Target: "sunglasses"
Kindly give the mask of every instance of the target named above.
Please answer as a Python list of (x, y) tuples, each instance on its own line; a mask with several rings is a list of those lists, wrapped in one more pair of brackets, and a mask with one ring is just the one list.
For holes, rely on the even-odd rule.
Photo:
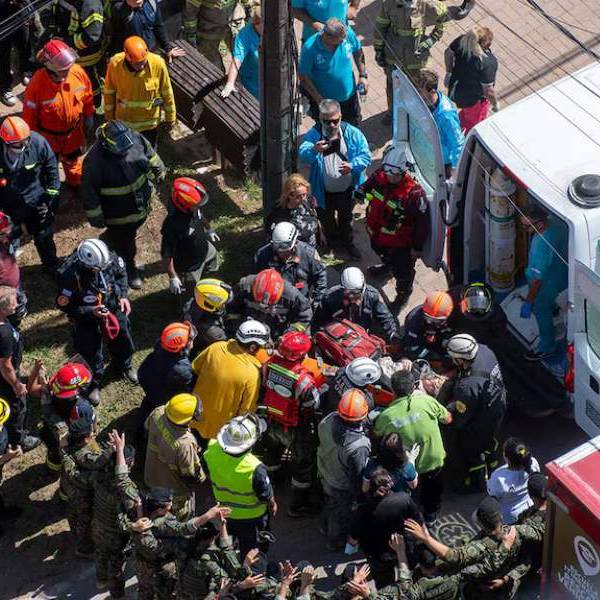
[(334, 119), (327, 119), (321, 118), (321, 122), (325, 124), (339, 124), (341, 120), (341, 117)]

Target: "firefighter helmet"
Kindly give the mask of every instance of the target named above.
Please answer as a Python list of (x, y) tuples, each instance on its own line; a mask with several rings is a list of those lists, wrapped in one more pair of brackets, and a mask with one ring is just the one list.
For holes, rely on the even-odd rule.
[(10, 406), (8, 402), (2, 398), (0, 398), (0, 426), (4, 425), (9, 418), (10, 414)]
[(297, 228), (294, 224), (287, 222), (279, 222), (274, 228), (272, 232), (271, 241), (273, 248), (277, 251), (290, 251), (295, 248), (298, 237), (298, 232)]
[(282, 276), (276, 269), (265, 269), (257, 274), (252, 285), (252, 294), (255, 301), (265, 305), (271, 306), (276, 304), (281, 299), (284, 289), (284, 281)]
[(171, 200), (174, 206), (181, 212), (191, 212), (196, 208), (204, 206), (209, 201), (209, 195), (204, 185), (194, 179), (187, 177), (179, 177), (174, 180), (172, 188)]
[(109, 265), (111, 256), (107, 245), (101, 240), (92, 238), (82, 241), (77, 248), (77, 257), (83, 265), (91, 269), (96, 269), (103, 270)]
[(362, 271), (357, 267), (347, 267), (342, 272), (340, 282), (343, 289), (350, 293), (363, 293), (366, 286), (365, 276)]
[(76, 397), (80, 389), (86, 385), (91, 379), (91, 374), (88, 368), (83, 364), (70, 362), (62, 366), (52, 377), (49, 382), (49, 387), (53, 395), (62, 399), (67, 399)]
[(186, 321), (187, 322), (177, 322), (171, 323), (164, 328), (160, 337), (160, 344), (163, 349), (172, 353), (178, 353), (184, 350), (190, 341), (194, 339), (196, 333), (195, 329), (191, 323)]
[(117, 155), (124, 155), (134, 144), (131, 130), (126, 125), (119, 121), (110, 121), (99, 126), (96, 131), (96, 136), (103, 148)]
[(394, 174), (401, 174), (410, 169), (413, 168), (413, 164), (408, 159), (406, 149), (402, 147), (393, 145), (387, 150), (385, 152), (382, 159), (382, 167), (385, 173)]
[(223, 426), (217, 435), (217, 441), (222, 450), (228, 454), (235, 456), (240, 455), (247, 451), (254, 446), (260, 437), (260, 435), (266, 431), (267, 426), (265, 421), (254, 414), (250, 413), (243, 416), (235, 417)]
[(73, 49), (61, 40), (57, 39), (51, 39), (41, 49), (36, 56), (37, 60), (49, 70), (53, 72), (58, 72), (65, 71), (71, 68), (76, 61), (77, 57)]
[(270, 340), (270, 332), (269, 327), (262, 323), (252, 319), (242, 322), (238, 328), (236, 334), (237, 341), (245, 345), (252, 343), (256, 343), (260, 346), (266, 346)]
[(473, 360), (477, 355), (479, 348), (478, 344), (474, 337), (469, 334), (461, 333), (453, 336), (448, 340), (447, 351), (450, 357), (453, 358), (468, 360)]
[(487, 286), (483, 283), (472, 283), (463, 290), (460, 306), (461, 311), (463, 314), (477, 318), (483, 317), (491, 311), (493, 304), (492, 294)]
[(144, 39), (138, 36), (129, 36), (124, 43), (124, 49), (125, 57), (129, 63), (139, 63), (147, 59), (148, 53), (148, 47)]
[(202, 414), (202, 401), (196, 396), (189, 393), (181, 393), (172, 397), (165, 405), (165, 413), (168, 420), (177, 425), (188, 425), (192, 420), (199, 421)]
[(363, 420), (367, 417), (369, 410), (368, 402), (364, 393), (360, 390), (354, 388), (345, 391), (339, 401), (337, 410), (338, 414), (343, 420), (351, 422), (359, 422)]
[(305, 357), (312, 347), (312, 342), (310, 338), (306, 333), (295, 331), (289, 331), (280, 338), (277, 348), (278, 352), (286, 359), (290, 361), (300, 361)]
[(445, 292), (437, 291), (428, 294), (422, 306), (423, 313), (426, 319), (431, 322), (441, 324), (445, 323), (453, 311), (454, 305), (451, 296)]
[(5, 118), (0, 127), (0, 138), (4, 143), (9, 144), (24, 142), (28, 140), (31, 134), (30, 128), (26, 121), (17, 116), (9, 116)]
[(353, 385), (359, 387), (364, 387), (370, 383), (374, 383), (379, 380), (382, 374), (382, 370), (379, 364), (372, 359), (367, 357), (357, 357), (345, 367), (345, 374)]
[(202, 310), (209, 313), (213, 313), (218, 311), (230, 300), (232, 291), (231, 286), (217, 279), (208, 278), (199, 280), (194, 289), (194, 296), (197, 306)]

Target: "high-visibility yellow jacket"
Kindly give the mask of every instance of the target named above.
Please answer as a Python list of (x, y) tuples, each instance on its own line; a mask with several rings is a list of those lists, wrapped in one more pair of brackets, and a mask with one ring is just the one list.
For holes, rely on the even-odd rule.
[(146, 66), (140, 71), (136, 72), (129, 67), (125, 59), (125, 54), (121, 52), (112, 57), (107, 68), (104, 91), (104, 108), (106, 120), (120, 120), (127, 126), (138, 131), (152, 130), (159, 125), (161, 107), (165, 110), (165, 121), (173, 124), (176, 120), (176, 111), (174, 98), (168, 70), (165, 61), (157, 54), (149, 53)]

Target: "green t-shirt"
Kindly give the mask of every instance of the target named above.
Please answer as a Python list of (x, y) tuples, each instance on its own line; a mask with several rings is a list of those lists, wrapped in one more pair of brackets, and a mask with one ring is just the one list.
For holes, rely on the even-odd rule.
[(418, 473), (426, 473), (442, 466), (446, 455), (442, 440), (439, 424), (445, 422), (449, 415), (448, 411), (434, 398), (425, 394), (413, 394), (410, 399), (400, 398), (396, 400), (378, 416), (375, 422), (375, 433), (379, 438), (393, 432), (398, 433), (401, 437), (405, 447), (409, 448), (416, 443), (420, 445), (421, 449), (415, 465)]

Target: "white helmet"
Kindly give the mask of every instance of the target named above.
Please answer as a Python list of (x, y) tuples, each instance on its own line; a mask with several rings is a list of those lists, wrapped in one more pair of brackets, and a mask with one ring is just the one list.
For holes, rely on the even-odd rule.
[(362, 271), (357, 267), (348, 267), (342, 271), (340, 283), (343, 289), (350, 292), (363, 292), (366, 286), (365, 277)]
[(270, 330), (268, 326), (256, 320), (249, 319), (241, 323), (236, 332), (236, 338), (239, 343), (246, 344), (255, 343), (261, 346), (265, 346), (270, 340)]
[(452, 336), (449, 340), (447, 346), (447, 351), (450, 357), (460, 359), (469, 360), (473, 360), (476, 356), (480, 347), (474, 337), (469, 334), (462, 333)]
[(370, 383), (374, 383), (380, 379), (382, 374), (382, 370), (379, 364), (370, 358), (366, 357), (359, 357), (350, 362), (345, 368), (345, 374), (354, 386), (363, 387)]
[(382, 165), (384, 172), (392, 174), (400, 174), (412, 168), (413, 164), (408, 159), (405, 148), (398, 145), (393, 145), (383, 154)]
[(232, 419), (222, 427), (217, 435), (217, 441), (224, 452), (228, 454), (236, 456), (242, 454), (251, 448), (258, 440), (260, 436), (267, 428), (265, 421), (254, 414), (250, 413), (243, 416), (239, 416)]
[(96, 269), (103, 270), (110, 264), (110, 252), (106, 244), (101, 240), (92, 238), (82, 241), (77, 248), (77, 257), (82, 264), (91, 269)]
[(280, 222), (273, 229), (271, 238), (271, 242), (275, 250), (289, 251), (295, 247), (298, 236), (298, 231), (295, 225), (289, 222)]

